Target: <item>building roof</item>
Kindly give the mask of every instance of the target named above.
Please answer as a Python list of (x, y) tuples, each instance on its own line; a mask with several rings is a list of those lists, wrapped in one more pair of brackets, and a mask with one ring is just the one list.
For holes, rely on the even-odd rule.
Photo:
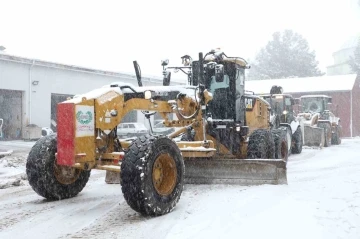
[(357, 75), (355, 74), (349, 74), (347, 75), (326, 76), (316, 77), (296, 78), (280, 79), (262, 80), (246, 81), (245, 86), (246, 90), (255, 92), (257, 94), (264, 94), (269, 93), (272, 86), (276, 85), (280, 86), (284, 89), (284, 93), (317, 92), (342, 91), (352, 91)]
[[(0, 60), (15, 62), (24, 64), (40, 66), (45, 67), (61, 69), (66, 70), (75, 71), (93, 74), (107, 76), (115, 77), (123, 79), (127, 79), (137, 81), (135, 74), (132, 74), (123, 72), (119, 72), (109, 71), (78, 66), (52, 62), (43, 60), (29, 58), (12, 55), (2, 52), (0, 52)], [(142, 78), (143, 81), (154, 82), (162, 82), (162, 77), (144, 75)], [(171, 79), (172, 82), (177, 83), (183, 83), (183, 81), (175, 79)]]

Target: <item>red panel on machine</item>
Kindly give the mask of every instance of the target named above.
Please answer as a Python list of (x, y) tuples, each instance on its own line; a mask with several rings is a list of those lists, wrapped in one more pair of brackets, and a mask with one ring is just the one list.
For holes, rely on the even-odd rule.
[(57, 107), (57, 164), (70, 166), (75, 163), (75, 105), (72, 103), (60, 103)]

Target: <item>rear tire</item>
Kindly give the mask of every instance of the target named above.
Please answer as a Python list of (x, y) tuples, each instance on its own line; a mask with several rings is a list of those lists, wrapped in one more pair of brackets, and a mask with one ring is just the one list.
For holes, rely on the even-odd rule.
[(90, 176), (90, 171), (87, 171), (64, 166), (57, 165), (55, 155), (57, 151), (57, 134), (53, 134), (40, 138), (32, 148), (29, 154), (26, 165), (26, 171), (29, 183), (35, 192), (41, 196), (53, 200), (57, 200), (74, 197), (84, 188)]
[(131, 208), (144, 215), (157, 216), (165, 214), (171, 211), (179, 200), (183, 189), (185, 168), (183, 159), (180, 151), (175, 142), (165, 136), (157, 136), (145, 135), (136, 139), (130, 146), (121, 165), (121, 182), (122, 190), (125, 199)]
[(331, 146), (332, 135), (332, 131), (331, 127), (329, 123), (322, 123), (317, 125), (320, 126), (318, 127), (324, 128), (324, 134), (325, 138), (324, 143), (324, 147), (328, 147)]
[(249, 140), (247, 151), (247, 158), (252, 159), (271, 159), (275, 158), (275, 144), (272, 135), (270, 131), (265, 129), (259, 129), (257, 130), (256, 130), (250, 135)]
[(340, 136), (341, 134), (341, 130), (340, 126), (336, 126), (334, 131), (336, 132), (332, 133), (332, 137), (331, 142), (333, 145), (337, 145), (341, 144), (341, 140)]
[(287, 134), (283, 129), (276, 129), (271, 131), (274, 139), (275, 149), (275, 158), (278, 159), (282, 159), (286, 162), (288, 161), (289, 151), (288, 149)]
[(302, 151), (303, 141), (302, 132), (300, 127), (299, 126), (293, 135), (292, 138), (292, 146), (291, 150), (293, 154), (300, 154)]

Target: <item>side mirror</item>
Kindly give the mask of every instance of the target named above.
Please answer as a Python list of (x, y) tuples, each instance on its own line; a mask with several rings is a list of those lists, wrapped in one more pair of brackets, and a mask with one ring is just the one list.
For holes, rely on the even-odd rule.
[(224, 69), (223, 65), (219, 64), (215, 66), (215, 78), (216, 82), (223, 82), (224, 78)]
[(171, 76), (171, 72), (167, 71), (164, 71), (163, 86), (169, 86), (170, 84)]
[(161, 65), (164, 67), (168, 65), (169, 63), (169, 61), (170, 60), (166, 59), (161, 61)]
[(328, 104), (332, 104), (332, 98), (328, 98)]
[(138, 83), (138, 86), (140, 87), (144, 86), (142, 84), (141, 72), (139, 64), (138, 65), (137, 61), (133, 61), (133, 63), (135, 70), (136, 75)]

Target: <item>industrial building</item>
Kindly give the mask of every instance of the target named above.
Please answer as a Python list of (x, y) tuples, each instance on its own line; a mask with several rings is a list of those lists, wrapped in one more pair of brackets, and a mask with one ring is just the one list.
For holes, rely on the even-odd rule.
[(257, 94), (269, 93), (272, 86), (275, 85), (282, 86), (285, 93), (291, 94), (296, 98), (305, 95), (327, 95), (332, 97), (331, 111), (341, 119), (340, 123), (342, 127), (342, 137), (351, 137), (360, 136), (360, 77), (355, 74), (349, 74), (347, 75), (326, 76), (316, 77), (299, 78), (279, 79), (266, 80), (246, 81), (246, 90), (255, 92)]
[[(10, 55), (0, 52), (0, 116), (3, 120), (3, 139), (11, 139), (21, 138), (23, 128), (31, 124), (34, 124), (40, 127), (50, 127), (56, 130), (56, 104), (66, 99), (77, 94), (81, 94), (114, 82), (122, 82), (137, 85), (137, 81), (135, 75), (99, 70), (76, 66), (68, 65)], [(123, 122), (136, 121), (141, 122), (145, 120), (142, 113), (133, 111), (125, 118)], [(162, 85), (162, 78), (150, 77), (142, 77), (143, 85)], [(173, 81), (174, 84), (180, 83)]]

